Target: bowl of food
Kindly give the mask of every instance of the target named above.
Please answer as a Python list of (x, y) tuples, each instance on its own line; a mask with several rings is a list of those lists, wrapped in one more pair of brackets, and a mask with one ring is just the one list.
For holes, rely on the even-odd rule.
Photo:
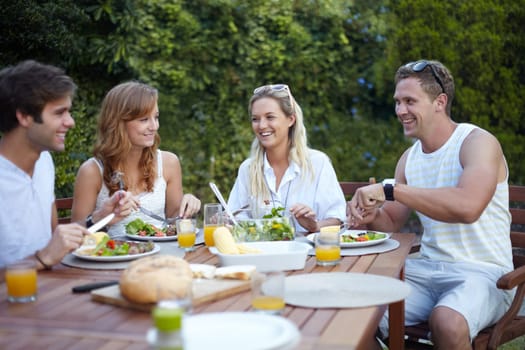
[(287, 216), (276, 217), (256, 219), (248, 218), (237, 219), (237, 225), (234, 225), (232, 229), (232, 235), (237, 242), (277, 241), (294, 241), (294, 226), (291, 218)]
[(223, 253), (216, 247), (209, 247), (211, 253), (217, 255), (221, 266), (242, 265), (255, 265), (258, 272), (303, 269), (311, 246), (310, 244), (296, 241), (266, 241), (264, 242), (250, 242), (240, 243), (239, 251), (232, 253)]

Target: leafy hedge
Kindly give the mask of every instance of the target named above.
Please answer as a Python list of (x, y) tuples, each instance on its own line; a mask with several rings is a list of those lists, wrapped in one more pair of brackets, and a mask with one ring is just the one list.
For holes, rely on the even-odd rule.
[[(255, 86), (271, 83), (287, 83), (304, 110), (310, 145), (327, 153), (332, 159), (340, 180), (366, 180), (371, 176), (381, 179), (392, 176), (397, 159), (410, 142), (404, 138), (393, 111), (393, 74), (400, 64), (422, 57), (439, 59), (451, 68), (456, 78), (457, 104), (453, 110), (454, 120), (474, 122), (494, 132), (502, 144), (510, 165), (512, 183), (523, 183), (525, 170), (520, 158), (523, 147), (523, 59), (521, 55), (524, 39), (522, 29), (524, 1), (472, 1), (466, 2), (427, 0), (396, 1), (308, 0), (285, 1), (257, 0), (191, 0), (36, 1), (25, 0), (7, 4), (0, 15), (0, 22), (9, 24), (0, 28), (0, 67), (29, 57), (62, 66), (74, 77), (80, 87), (74, 106), (77, 127), (68, 134), (67, 152), (55, 155), (57, 167), (57, 196), (71, 195), (74, 177), (80, 163), (89, 156), (93, 144), (96, 113), (106, 91), (118, 82), (133, 79), (150, 83), (160, 90), (161, 148), (177, 153), (182, 161), (185, 188), (202, 198), (203, 202), (216, 201), (206, 183), (213, 180), (226, 194), (232, 186), (239, 165), (248, 154), (253, 136), (247, 112), (247, 103)], [(32, 26), (15, 26), (22, 21), (31, 21)]]

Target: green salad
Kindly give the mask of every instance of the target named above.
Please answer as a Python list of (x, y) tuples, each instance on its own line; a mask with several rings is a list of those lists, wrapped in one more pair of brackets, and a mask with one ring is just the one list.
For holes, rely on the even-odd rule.
[(157, 227), (154, 225), (144, 222), (142, 219), (138, 218), (125, 225), (127, 235), (128, 234), (131, 235), (145, 236), (156, 237), (161, 237), (172, 236), (176, 235), (176, 231), (174, 225), (170, 225), (167, 227), (162, 229)]
[(236, 241), (246, 242), (255, 241), (267, 241), (290, 240), (294, 240), (294, 229), (290, 218), (283, 215), (284, 208), (280, 207), (278, 208), (273, 208), (272, 211), (261, 219), (242, 219), (238, 221), (238, 225), (233, 226), (232, 234)]

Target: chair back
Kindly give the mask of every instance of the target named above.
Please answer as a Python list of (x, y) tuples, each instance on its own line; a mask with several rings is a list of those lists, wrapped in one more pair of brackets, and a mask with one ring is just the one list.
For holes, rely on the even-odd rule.
[(56, 207), (59, 213), (58, 223), (61, 224), (70, 223), (71, 221), (71, 211), (73, 203), (73, 199), (72, 197), (68, 197), (66, 198), (57, 198), (55, 201)]
[(513, 260), (515, 268), (517, 268), (525, 265), (525, 186), (509, 185), (509, 205), (512, 218), (511, 223), (511, 238), (513, 249)]

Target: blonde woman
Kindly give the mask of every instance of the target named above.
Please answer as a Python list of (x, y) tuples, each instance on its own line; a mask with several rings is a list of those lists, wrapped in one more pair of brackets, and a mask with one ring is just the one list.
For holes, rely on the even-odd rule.
[(108, 233), (112, 236), (125, 234), (125, 224), (137, 218), (158, 226), (162, 223), (144, 215), (138, 210), (141, 206), (161, 217), (191, 217), (200, 210), (200, 200), (190, 194), (183, 195), (181, 166), (178, 158), (175, 154), (157, 149), (161, 139), (157, 133), (159, 126), (158, 91), (151, 86), (137, 82), (127, 82), (116, 86), (109, 91), (103, 101), (99, 118), (97, 139), (94, 149), (94, 156), (83, 163), (78, 172), (75, 184), (72, 220), (96, 222), (113, 211), (117, 215), (110, 223)]
[(330, 159), (323, 153), (308, 147), (306, 131), (303, 122), (302, 110), (293, 97), (289, 87), (283, 84), (261, 86), (255, 90), (248, 107), (252, 127), (255, 137), (252, 144), (250, 157), (241, 164), (236, 181), (229, 197), (229, 205), (233, 211), (248, 206), (260, 215), (260, 208), (283, 208), (295, 218), (296, 231), (317, 232), (322, 226), (339, 225), (346, 217), (345, 199)]

